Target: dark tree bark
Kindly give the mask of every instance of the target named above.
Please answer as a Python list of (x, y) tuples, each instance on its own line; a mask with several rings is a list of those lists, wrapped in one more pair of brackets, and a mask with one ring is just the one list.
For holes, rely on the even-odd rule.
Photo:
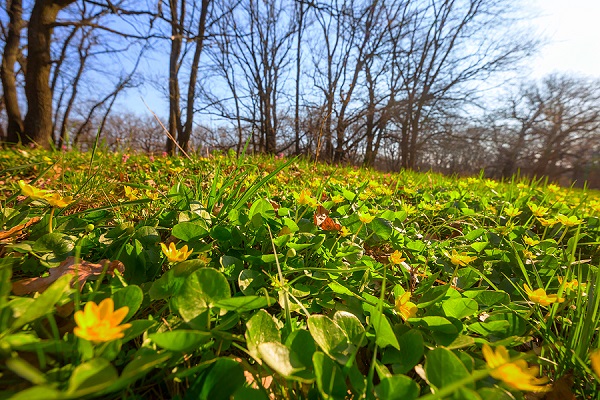
[(8, 120), (8, 124), (6, 134), (6, 141), (9, 143), (17, 143), (21, 140), (23, 132), (23, 122), (18, 102), (17, 94), (15, 70), (14, 66), (17, 61), (19, 53), (20, 37), (21, 30), (23, 26), (22, 13), (22, 0), (11, 0), (8, 9), (10, 20), (8, 27), (8, 31), (2, 59), (2, 64), (0, 73), (1, 77), (4, 96), (3, 97)]
[(37, 0), (32, 10), (28, 28), (28, 50), (25, 92), (28, 105), (28, 109), (24, 123), (24, 134), (22, 140), (24, 144), (33, 143), (43, 148), (51, 149), (52, 141), (52, 92), (49, 85), (51, 62), (50, 50), (53, 30), (53, 24), (56, 20), (58, 12), (76, 0)]

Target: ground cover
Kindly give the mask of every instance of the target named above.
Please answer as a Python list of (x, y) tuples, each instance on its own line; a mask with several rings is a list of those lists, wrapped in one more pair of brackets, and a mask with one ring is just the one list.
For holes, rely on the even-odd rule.
[(17, 399), (88, 398), (164, 398), (203, 399), (336, 398), (429, 399), (596, 398), (599, 367), (598, 346), (600, 198), (596, 192), (519, 179), (501, 183), (480, 177), (456, 178), (408, 172), (384, 174), (370, 170), (317, 164), (297, 159), (219, 155), (191, 159), (116, 153), (54, 153), (22, 149), (0, 152), (1, 223), (0, 228), (0, 397)]

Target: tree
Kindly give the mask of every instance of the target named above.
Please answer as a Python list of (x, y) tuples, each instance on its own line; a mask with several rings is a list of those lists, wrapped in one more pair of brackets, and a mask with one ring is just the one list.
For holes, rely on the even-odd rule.
[(505, 108), (496, 113), (496, 117), (494, 141), (497, 145), (499, 165), (502, 176), (508, 176), (516, 172), (517, 167), (528, 175), (558, 177), (571, 171), (594, 155), (591, 151), (600, 145), (600, 82), (584, 78), (564, 75), (551, 75), (538, 82), (532, 82), (525, 84), (514, 94), (508, 98)]

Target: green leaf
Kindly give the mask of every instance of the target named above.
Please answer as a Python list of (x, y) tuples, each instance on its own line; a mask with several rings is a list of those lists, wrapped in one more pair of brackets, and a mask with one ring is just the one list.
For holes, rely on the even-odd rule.
[(250, 269), (243, 269), (239, 274), (238, 280), (238, 284), (243, 294), (248, 295), (254, 295), (258, 289), (264, 286), (266, 282), (264, 273)]
[(344, 332), (350, 341), (352, 343), (358, 346), (361, 339), (365, 331), (364, 327), (358, 318), (353, 314), (349, 312), (343, 311), (337, 311), (334, 315), (333, 320)]
[(248, 216), (251, 220), (256, 215), (260, 215), (266, 219), (272, 219), (275, 217), (275, 213), (274, 209), (272, 205), (268, 200), (264, 199), (260, 199), (255, 201), (250, 208)]
[(125, 306), (129, 308), (128, 314), (126, 316), (123, 321), (124, 322), (128, 321), (137, 311), (141, 305), (143, 300), (143, 292), (141, 288), (135, 285), (130, 285), (115, 291), (113, 295), (113, 298), (115, 306), (115, 310)]
[(428, 329), (433, 332), (439, 332), (447, 334), (454, 334), (458, 333), (457, 328), (450, 321), (445, 318), (437, 316), (427, 316), (422, 318), (412, 318), (409, 320), (413, 325), (423, 327)]
[(212, 229), (212, 231), (210, 235), (215, 240), (223, 242), (228, 241), (232, 239), (232, 234), (228, 227), (221, 226), (217, 226)]
[(392, 364), (392, 370), (397, 374), (405, 374), (414, 368), (422, 360), (424, 353), (424, 341), (421, 332), (416, 329), (412, 329), (401, 335), (398, 339), (401, 351), (391, 347), (386, 348), (381, 361), (385, 364)]
[(478, 305), (476, 301), (471, 299), (465, 298), (450, 298), (452, 299), (447, 299), (442, 302), (442, 308), (446, 316), (458, 319), (461, 319), (474, 314), (478, 313)]
[(281, 335), (273, 317), (263, 310), (260, 310), (254, 314), (246, 324), (246, 330), (245, 335), (249, 352), (254, 358), (259, 359), (260, 355), (257, 347), (262, 343), (271, 342), (281, 342)]
[(348, 345), (348, 339), (341, 327), (331, 319), (329, 317), (322, 315), (311, 315), (307, 321), (308, 328), (311, 335), (315, 341), (328, 356), (335, 357), (340, 352), (346, 349)]
[(202, 371), (186, 392), (183, 400), (201, 400), (228, 399), (233, 395), (236, 390), (244, 384), (245, 380), (243, 367), (237, 362), (229, 358), (220, 358), (208, 368)]
[(76, 367), (73, 371), (69, 380), (69, 385), (67, 393), (71, 395), (82, 396), (96, 392), (109, 386), (118, 378), (118, 373), (114, 366), (108, 361), (102, 358), (95, 358)]
[(385, 240), (389, 239), (393, 231), (393, 227), (389, 220), (381, 218), (375, 218), (369, 226), (375, 233), (380, 239)]
[(203, 268), (191, 273), (182, 286), (175, 298), (179, 312), (186, 322), (190, 321), (214, 306), (217, 301), (230, 297), (230, 289), (227, 280), (223, 274), (216, 270), (211, 268)]
[(158, 279), (152, 283), (149, 292), (150, 298), (154, 300), (165, 299), (176, 294), (191, 273), (206, 266), (206, 262), (196, 259), (188, 260), (178, 263), (165, 273)]
[(177, 329), (172, 331), (159, 333), (150, 334), (148, 338), (159, 346), (165, 349), (173, 351), (187, 352), (196, 348), (200, 345), (208, 341), (213, 335), (209, 332), (205, 332), (194, 330), (189, 330)]
[(266, 343), (262, 343), (257, 347), (261, 358), (266, 364), (279, 374), (285, 378), (306, 382), (309, 379), (297, 374), (307, 369), (299, 360), (297, 356), (286, 346), (278, 342), (268, 342)]
[(125, 336), (121, 339), (123, 343), (125, 343), (130, 340), (140, 335), (145, 332), (151, 327), (156, 324), (156, 321), (148, 320), (134, 320), (129, 322), (132, 326), (123, 332)]
[(54, 312), (55, 305), (63, 296), (65, 292), (69, 291), (70, 287), (70, 282), (73, 276), (69, 274), (66, 274), (58, 279), (28, 306), (21, 316), (14, 321), (11, 326), (11, 330), (15, 330), (48, 314)]
[(419, 395), (420, 388), (418, 384), (408, 377), (404, 375), (393, 375), (389, 377), (382, 378), (379, 384), (375, 387), (375, 392), (378, 398), (389, 400), (409, 400), (416, 399)]
[(180, 222), (173, 227), (172, 231), (172, 235), (177, 238), (182, 240), (188, 242), (200, 239), (208, 235), (208, 231), (202, 226), (196, 223), (192, 222)]
[(323, 353), (319, 352), (315, 352), (313, 355), (313, 363), (317, 386), (321, 395), (325, 399), (345, 399), (347, 392), (347, 388), (344, 376), (340, 367), (333, 361)]
[(243, 269), (243, 263), (240, 259), (231, 256), (223, 255), (220, 259), (220, 263), (223, 268), (222, 270), (226, 276), (233, 280), (238, 277), (240, 273)]
[(375, 307), (369, 306), (368, 309), (370, 312), (370, 325), (375, 329), (376, 335), (376, 344), (383, 348), (390, 346), (400, 350), (400, 346), (397, 338), (387, 317), (379, 310)]
[(417, 305), (418, 308), (425, 308), (439, 301), (446, 296), (446, 294), (450, 288), (450, 285), (445, 285), (441, 286), (435, 286), (433, 287), (423, 294)]
[(17, 357), (13, 357), (6, 360), (6, 367), (20, 377), (36, 385), (41, 385), (47, 382), (45, 375), (41, 371), (30, 364), (26, 361)]
[(217, 301), (215, 304), (216, 307), (230, 311), (234, 311), (240, 313), (246, 312), (270, 306), (276, 302), (276, 298), (269, 298), (262, 296), (240, 296), (236, 297), (233, 297)]
[(304, 366), (309, 367), (312, 365), (312, 357), (317, 349), (315, 342), (310, 333), (307, 330), (301, 329), (293, 331), (286, 339), (285, 345), (290, 349), (292, 353), (296, 354), (298, 359)]
[(55, 256), (47, 260), (51, 262), (64, 260), (71, 252), (74, 249), (75, 245), (71, 237), (57, 232), (46, 234), (36, 240), (32, 247), (33, 251), (41, 253), (51, 253)]
[[(431, 385), (432, 385), (439, 389), (466, 378), (470, 376), (470, 375), (467, 369), (457, 356), (452, 352), (442, 347), (438, 347), (431, 351), (427, 354), (424, 368), (427, 378)], [(465, 385), (470, 388), (474, 388), (474, 384), (472, 382)]]
[(31, 387), (19, 392), (10, 397), (10, 400), (44, 400), (65, 399), (65, 394), (56, 390), (53, 387), (45, 385)]

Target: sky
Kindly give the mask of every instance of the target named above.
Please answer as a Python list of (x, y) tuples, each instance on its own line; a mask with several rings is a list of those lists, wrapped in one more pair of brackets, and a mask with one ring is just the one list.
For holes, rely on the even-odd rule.
[(600, 23), (597, 19), (600, 15), (600, 0), (531, 0), (522, 2), (530, 4), (533, 24), (548, 42), (531, 62), (531, 78), (542, 77), (553, 72), (565, 72), (600, 78)]
[[(528, 79), (540, 79), (549, 74), (557, 72), (571, 73), (600, 79), (600, 22), (598, 18), (600, 14), (600, 0), (522, 0), (523, 10), (523, 15), (531, 15), (531, 20), (525, 23), (531, 24), (534, 31), (545, 39), (546, 44), (541, 48), (539, 52), (526, 63), (529, 67)], [(131, 92), (121, 100), (121, 104), (126, 103), (130, 109), (143, 115), (152, 115), (142, 100), (147, 103), (151, 110), (162, 116), (167, 115), (165, 110), (168, 105), (165, 98), (157, 93), (155, 89), (146, 87), (145, 89), (135, 90)], [(163, 72), (166, 78), (167, 71), (165, 63)]]

